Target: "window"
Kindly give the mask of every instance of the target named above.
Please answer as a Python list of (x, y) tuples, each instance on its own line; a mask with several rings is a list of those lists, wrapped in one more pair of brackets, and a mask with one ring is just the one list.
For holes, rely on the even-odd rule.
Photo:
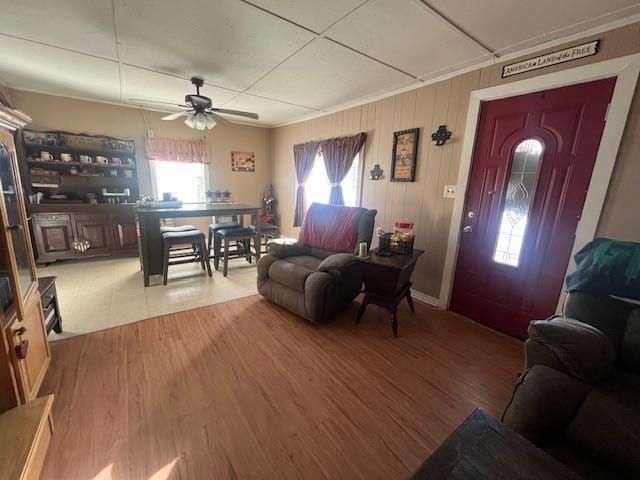
[(200, 203), (206, 201), (205, 194), (207, 187), (208, 169), (206, 165), (202, 163), (192, 163), (161, 161), (150, 161), (154, 193), (155, 198), (161, 199), (163, 194), (168, 192), (185, 203)]
[(543, 148), (540, 142), (534, 139), (529, 139), (522, 142), (516, 147), (511, 167), (507, 188), (503, 202), (503, 207), (493, 258), (495, 262), (511, 266), (518, 267), (527, 227), (529, 211), (533, 198), (533, 194)]
[[(314, 203), (328, 203), (331, 189), (331, 183), (327, 175), (322, 154), (318, 154), (305, 188), (308, 206)], [(342, 183), (343, 195), (346, 206), (358, 206), (358, 193), (360, 165), (360, 152), (356, 156), (350, 169)]]

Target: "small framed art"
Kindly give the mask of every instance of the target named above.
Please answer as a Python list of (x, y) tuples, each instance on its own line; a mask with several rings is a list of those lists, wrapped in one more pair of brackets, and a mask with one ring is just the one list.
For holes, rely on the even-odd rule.
[(417, 154), (419, 135), (419, 129), (415, 128), (401, 131), (394, 132), (391, 179), (390, 180), (396, 182), (414, 182), (416, 173)]

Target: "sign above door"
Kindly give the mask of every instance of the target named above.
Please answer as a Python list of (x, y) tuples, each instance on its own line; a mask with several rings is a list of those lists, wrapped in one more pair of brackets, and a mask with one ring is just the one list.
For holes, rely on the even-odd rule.
[(502, 70), (502, 78), (504, 78), (550, 66), (575, 60), (586, 57), (592, 56), (598, 53), (600, 39), (590, 42), (542, 55), (512, 64), (505, 65)]

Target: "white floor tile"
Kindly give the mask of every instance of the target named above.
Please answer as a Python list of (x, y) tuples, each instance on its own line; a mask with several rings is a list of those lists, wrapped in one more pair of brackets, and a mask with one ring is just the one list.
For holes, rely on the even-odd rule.
[(240, 261), (230, 262), (227, 278), (223, 277), (222, 271), (213, 271), (213, 276), (209, 277), (194, 263), (170, 268), (168, 285), (163, 286), (161, 276), (152, 279), (152, 286), (144, 287), (138, 259), (127, 257), (61, 262), (38, 269), (38, 276), (57, 276), (56, 286), (63, 318), (63, 333), (59, 335), (52, 332), (49, 340), (57, 340), (185, 310), (223, 302), (257, 293), (255, 265)]

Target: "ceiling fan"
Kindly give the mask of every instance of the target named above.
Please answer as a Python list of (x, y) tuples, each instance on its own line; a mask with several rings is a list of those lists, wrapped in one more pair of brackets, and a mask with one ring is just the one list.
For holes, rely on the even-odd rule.
[(218, 108), (214, 108), (212, 100), (208, 97), (200, 95), (200, 89), (204, 84), (204, 78), (197, 76), (191, 77), (191, 82), (196, 88), (196, 94), (189, 94), (185, 96), (185, 104), (177, 104), (139, 99), (128, 99), (131, 101), (136, 101), (152, 103), (159, 103), (186, 108), (188, 109), (170, 114), (162, 118), (162, 120), (174, 120), (184, 116), (186, 118), (183, 122), (191, 128), (198, 130), (211, 129), (215, 127), (217, 123), (226, 124), (230, 123), (218, 114), (225, 114), (239, 116), (258, 120), (258, 115), (254, 113)]

